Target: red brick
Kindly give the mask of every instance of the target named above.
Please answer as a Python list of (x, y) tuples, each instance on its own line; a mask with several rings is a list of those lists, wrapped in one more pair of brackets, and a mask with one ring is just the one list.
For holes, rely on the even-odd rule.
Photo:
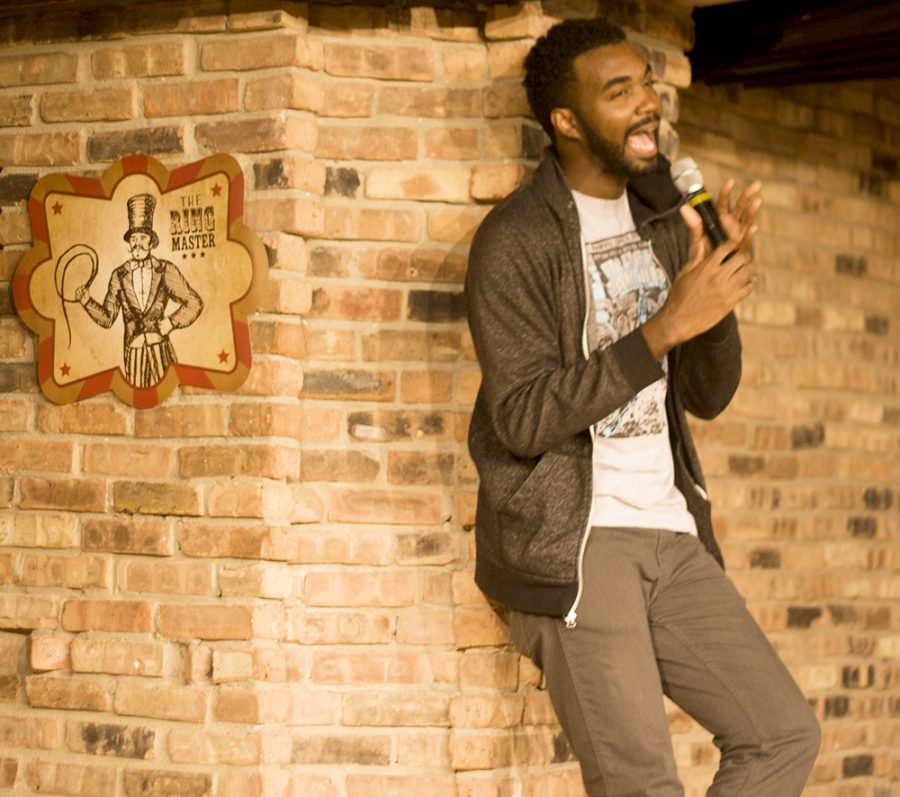
[(512, 762), (512, 741), (508, 733), (455, 731), (450, 741), (452, 767), (456, 770), (487, 770), (508, 768)]
[(37, 675), (25, 678), (25, 690), (28, 703), (31, 707), (73, 711), (85, 710), (90, 711), (109, 711), (110, 696), (101, 683), (78, 676), (68, 677)]
[(419, 484), (425, 485), (430, 484), (448, 485), (454, 482), (454, 467), (455, 459), (453, 453), (438, 453), (415, 451), (391, 451), (388, 455), (387, 479), (389, 483), (410, 485)]
[(389, 571), (385, 572), (329, 572), (311, 573), (306, 576), (304, 587), (304, 598), (307, 605), (319, 607), (357, 607), (361, 606), (380, 607), (397, 607), (410, 605), (415, 601), (416, 584), (415, 575), (409, 572)]
[(479, 130), (474, 127), (449, 127), (447, 128), (434, 128), (425, 131), (425, 155), (430, 159), (465, 160), (477, 159), (481, 157), (479, 142)]
[(147, 728), (117, 724), (69, 721), (66, 725), (66, 743), (69, 749), (75, 752), (98, 756), (112, 756), (129, 759), (153, 759), (156, 755), (156, 731)]
[(346, 240), (399, 241), (417, 242), (420, 235), (420, 220), (416, 211), (332, 206), (325, 209), (325, 216), (322, 236), (329, 239)]
[(0, 87), (8, 87), (45, 84), (76, 83), (78, 62), (78, 57), (74, 54), (58, 52), (35, 54), (20, 54), (0, 58)]
[(493, 609), (457, 610), (454, 620), (455, 641), (458, 648), (497, 646), (509, 644), (508, 626)]
[(71, 669), (75, 672), (158, 677), (165, 674), (167, 657), (165, 644), (157, 641), (135, 642), (106, 638), (102, 639), (79, 636), (72, 640), (70, 649)]
[(376, 693), (361, 692), (348, 694), (344, 700), (342, 721), (344, 725), (355, 726), (419, 727), (447, 727), (449, 723), (449, 695), (432, 692), (404, 692)]
[(58, 602), (56, 598), (46, 596), (19, 594), (0, 594), (0, 627), (7, 630), (20, 629), (56, 629), (58, 622)]
[(321, 117), (350, 118), (363, 118), (372, 116), (375, 92), (375, 86), (341, 81), (336, 83), (325, 85), (322, 101), (322, 106), (317, 113)]
[(309, 285), (305, 280), (289, 275), (285, 275), (279, 278), (270, 278), (265, 298), (261, 301), (260, 311), (290, 315), (306, 315), (310, 309), (311, 301), (311, 290)]
[(434, 57), (431, 48), (413, 46), (379, 45), (358, 43), (351, 47), (344, 42), (325, 43), (324, 54), (324, 69), (329, 74), (347, 77), (364, 77), (388, 80), (429, 81), (434, 79)]
[(47, 434), (61, 434), (125, 435), (127, 428), (126, 410), (120, 402), (112, 402), (96, 399), (89, 401), (60, 406), (44, 403), (38, 409), (38, 429)]
[(188, 116), (229, 113), (239, 110), (239, 82), (235, 77), (213, 80), (155, 83), (149, 83), (144, 87), (143, 100), (144, 114), (147, 118), (175, 116)]
[(363, 442), (420, 441), (450, 440), (452, 433), (452, 420), (450, 416), (441, 412), (403, 411), (394, 411), (384, 410), (372, 412), (353, 412), (348, 417), (348, 431), (352, 439)]
[(310, 317), (317, 318), (343, 319), (357, 321), (368, 321), (387, 322), (400, 320), (403, 296), (400, 290), (327, 284), (314, 289)]
[(451, 611), (447, 610), (416, 611), (412, 614), (404, 614), (398, 617), (397, 622), (396, 639), (399, 644), (420, 646), (433, 645), (447, 646), (453, 643), (453, 616)]
[[(18, 133), (14, 135), (0, 135), (0, 162), (8, 166), (73, 166), (81, 160), (81, 134), (75, 131), (67, 133)], [(7, 242), (12, 243), (17, 242), (6, 235), (4, 237)]]
[(167, 407), (161, 407), (140, 411), (134, 419), (135, 436), (141, 438), (173, 438), (225, 436), (228, 426), (228, 406), (219, 404), (202, 403)]
[(389, 491), (345, 489), (347, 490), (333, 490), (330, 496), (328, 515), (331, 522), (364, 523), (424, 524), (437, 524), (444, 520), (443, 502), (441, 493), (393, 490)]
[(442, 209), (429, 210), (427, 214), (427, 235), (430, 240), (442, 243), (448, 243), (456, 245), (470, 243), (485, 213), (483, 209), (467, 208)]
[(244, 96), (244, 110), (248, 112), (287, 109), (309, 111), (318, 114), (322, 109), (324, 101), (323, 87), (318, 81), (307, 74), (293, 74), (287, 75), (270, 75), (249, 81)]
[(128, 45), (120, 45), (102, 48), (94, 51), (91, 56), (91, 65), (94, 78), (101, 80), (131, 77), (154, 77), (183, 75), (185, 70), (184, 47), (181, 41), (175, 42), (166, 41)]
[(304, 376), (302, 398), (374, 401), (392, 401), (395, 395), (395, 378), (393, 372), (384, 372), (357, 370), (332, 370), (306, 369)]
[(351, 564), (377, 566), (382, 566), (394, 563), (395, 555), (395, 547), (393, 537), (382, 532), (364, 533), (358, 531), (349, 536), (343, 531), (312, 530), (298, 536), (298, 548), (297, 561), (309, 564), (319, 563), (330, 564)]
[(229, 732), (207, 733), (198, 733), (194, 728), (189, 732), (174, 730), (169, 731), (167, 748), (169, 756), (174, 763), (187, 764), (222, 764), (234, 766), (252, 766), (260, 763), (262, 741), (260, 736), (243, 733), (236, 736)]
[(23, 513), (0, 513), (0, 540), (5, 545), (11, 547), (44, 548), (73, 548), (78, 547), (77, 516), (65, 514)]
[(524, 88), (520, 81), (508, 83), (496, 83), (484, 89), (483, 104), (485, 118), (527, 117), (531, 115)]
[(338, 124), (327, 123), (320, 125), (317, 152), (318, 158), (331, 159), (375, 160), (411, 160), (416, 158), (418, 153), (418, 140), (417, 131), (411, 127), (373, 127), (354, 124)]
[(34, 409), (32, 402), (16, 399), (0, 400), (0, 432), (23, 432), (28, 431), (33, 427)]
[(321, 502), (315, 492), (308, 488), (276, 482), (254, 482), (236, 482), (212, 488), (208, 495), (208, 515), (215, 517), (257, 517), (268, 521), (289, 523), (314, 522), (320, 518), (322, 510)]
[(448, 46), (441, 49), (442, 75), (443, 81), (447, 83), (466, 82), (483, 82), (486, 77), (487, 56), (483, 46), (466, 47)]
[(229, 434), (239, 436), (277, 436), (298, 439), (300, 435), (303, 418), (303, 413), (299, 406), (291, 404), (280, 404), (270, 401), (263, 403), (236, 403), (232, 404)]
[(190, 773), (175, 771), (160, 771), (126, 770), (123, 777), (124, 797), (197, 797), (204, 797), (213, 793), (213, 775), (205, 773)]
[(83, 470), (85, 474), (113, 475), (121, 477), (165, 478), (172, 474), (175, 458), (175, 447), (148, 443), (107, 443), (89, 442), (84, 445)]
[(497, 201), (505, 197), (521, 184), (525, 174), (524, 167), (518, 164), (490, 164), (475, 166), (472, 172), (471, 194), (473, 199), (481, 201)]
[(299, 458), (297, 450), (272, 444), (273, 445), (244, 445), (239, 447), (229, 445), (185, 446), (179, 451), (180, 463), (180, 473), (183, 478), (218, 476), (248, 476), (279, 479), (286, 478), (295, 479), (299, 471)]
[(135, 117), (135, 89), (130, 88), (111, 88), (105, 89), (95, 88), (85, 91), (46, 92), (42, 95), (40, 101), (40, 116), (45, 123), (77, 121), (89, 122), (108, 121), (112, 122), (128, 120)]
[(207, 524), (187, 523), (179, 526), (178, 537), (179, 550), (187, 556), (225, 558), (264, 559), (278, 561), (292, 560), (296, 556), (297, 544), (296, 535), (290, 527), (266, 526), (259, 524), (247, 524), (211, 523)]
[(62, 616), (62, 628), (68, 631), (98, 631), (148, 633), (153, 631), (153, 613), (156, 605), (148, 601), (126, 600), (83, 600), (72, 599), (64, 601)]
[(167, 638), (184, 639), (230, 640), (277, 637), (282, 630), (283, 619), (278, 608), (261, 606), (217, 605), (190, 604), (186, 605), (165, 605), (160, 610), (160, 633)]
[(118, 562), (117, 583), (120, 589), (132, 593), (159, 593), (210, 596), (217, 594), (214, 575), (215, 570), (213, 565), (205, 562), (179, 561), (150, 561), (129, 560)]
[(524, 59), (531, 47), (531, 43), (527, 41), (509, 41), (505, 42), (493, 42), (488, 47), (488, 63), (491, 80), (497, 80), (503, 78), (521, 78), (524, 74)]
[(382, 88), (378, 93), (377, 110), (384, 115), (449, 119), (478, 118), (482, 117), (482, 91), (474, 88), (414, 87), (391, 86)]
[(35, 671), (65, 670), (71, 668), (70, 653), (71, 638), (53, 635), (31, 634), (29, 638), (29, 646), (28, 659), (30, 667)]
[(459, 359), (461, 341), (458, 332), (427, 332), (416, 330), (391, 330), (377, 332), (363, 338), (363, 359), (367, 361), (440, 362), (453, 362)]
[(233, 36), (204, 43), (201, 49), (200, 65), (204, 71), (242, 71), (291, 66), (318, 70), (322, 68), (323, 58), (323, 50), (321, 42), (316, 37), (292, 33), (288, 35)]
[(214, 718), (221, 722), (232, 722), (248, 724), (283, 724), (287, 719), (290, 706), (290, 695), (280, 691), (269, 691), (261, 692), (255, 689), (221, 687), (218, 691), (217, 701), (214, 710)]
[(46, 471), (61, 473), (70, 473), (74, 465), (74, 445), (71, 441), (10, 439), (0, 439), (0, 472)]
[(75, 797), (106, 797), (115, 793), (118, 771), (111, 767), (82, 766), (78, 764), (50, 761), (33, 760), (28, 762), (25, 774), (25, 781), (35, 794), (71, 795)]
[(94, 480), (62, 479), (50, 479), (34, 477), (24, 477), (19, 481), (20, 497), (19, 506), (23, 509), (62, 509), (79, 512), (103, 512), (106, 507), (106, 487), (105, 482)]
[(24, 360), (30, 357), (30, 349), (31, 335), (19, 324), (11, 320), (0, 322), (0, 357), (4, 360)]
[(341, 685), (410, 684), (427, 682), (428, 670), (425, 657), (421, 653), (413, 651), (374, 648), (366, 651), (338, 652), (319, 650), (314, 651), (310, 677), (313, 684)]
[(488, 9), (485, 24), (484, 35), (489, 40), (496, 40), (530, 38), (536, 38), (544, 34), (554, 20), (544, 16), (541, 5), (533, 3), (520, 3), (513, 5), (495, 5)]
[(118, 682), (115, 697), (115, 711), (119, 714), (198, 723), (203, 721), (206, 713), (207, 693), (203, 687), (148, 684), (123, 680)]
[(474, 688), (503, 689), (512, 689), (516, 687), (518, 671), (518, 656), (514, 653), (506, 650), (498, 651), (472, 649), (467, 651), (462, 657), (460, 671), (461, 685), (464, 690)]
[(394, 281), (463, 284), (466, 268), (466, 256), (451, 251), (440, 249), (396, 248), (371, 249), (361, 256), (359, 266), (361, 273), (368, 278)]
[(265, 152), (289, 149), (311, 152), (316, 149), (318, 128), (312, 121), (288, 115), (284, 112), (257, 119), (241, 119), (197, 124), (195, 128), (195, 138), (198, 145), (212, 152)]
[(343, 362), (351, 362), (357, 359), (357, 335), (354, 330), (324, 329), (307, 329), (306, 334), (306, 349), (308, 356), (311, 360), (325, 360)]
[(224, 597), (251, 598), (271, 598), (286, 599), (294, 594), (294, 579), (289, 567), (266, 563), (254, 565), (234, 567), (222, 566), (218, 568), (218, 585), (220, 594)]
[(118, 481), (113, 484), (113, 508), (116, 513), (136, 514), (196, 516), (200, 514), (200, 497), (196, 488), (189, 484), (175, 483), (131, 482)]
[(251, 323), (251, 333), (254, 351), (263, 354), (276, 354), (300, 360), (306, 356), (307, 350), (307, 332), (303, 325), (293, 321), (267, 319), (265, 320), (256, 320)]
[[(315, 444), (335, 442), (339, 438), (342, 421), (340, 412), (333, 409), (313, 407), (308, 406), (304, 409), (299, 437), (302, 442)], [(302, 455), (301, 457), (301, 469), (302, 467)]]
[(303, 610), (296, 618), (290, 639), (295, 639), (304, 645), (379, 644), (388, 644), (393, 638), (393, 626), (392, 615), (364, 610), (358, 613), (343, 611), (335, 612), (309, 611)]
[(410, 775), (402, 774), (353, 774), (347, 776), (347, 797), (405, 797), (409, 795), (427, 794), (431, 797), (458, 797), (455, 775), (449, 774), (431, 774), (427, 775), (415, 774)]
[(399, 199), (450, 202), (467, 202), (469, 198), (469, 189), (470, 177), (468, 169), (440, 168), (431, 167), (422, 169), (372, 169), (366, 177), (365, 190), (367, 197), (378, 199)]
[(34, 587), (61, 587), (70, 589), (109, 588), (111, 584), (111, 562), (106, 559), (88, 556), (51, 556), (43, 554), (27, 554), (22, 557), (22, 585)]
[(401, 379), (401, 399), (404, 403), (411, 404), (419, 403), (438, 404), (450, 401), (452, 390), (453, 374), (448, 371), (414, 371), (410, 372), (403, 372)]
[[(248, 379), (239, 390), (240, 395), (245, 396), (284, 397), (294, 397), (298, 395), (302, 384), (302, 367), (300, 363), (281, 359), (258, 360), (254, 363)], [(305, 285), (308, 296), (310, 290)]]
[(316, 236), (323, 232), (325, 221), (325, 213), (319, 201), (296, 197), (295, 198), (257, 199), (248, 205), (246, 215), (247, 224), (255, 229), (277, 231), (299, 235)]
[(378, 459), (360, 451), (334, 450), (304, 450), (301, 459), (301, 481), (306, 482), (324, 481), (329, 482), (347, 482), (352, 483), (373, 482), (377, 477), (381, 467)]
[(518, 694), (509, 695), (499, 694), (462, 694), (454, 696), (450, 709), (450, 722), (453, 728), (511, 728), (521, 724), (523, 716), (524, 697)]
[(102, 551), (114, 553), (129, 553), (158, 556), (167, 556), (174, 553), (173, 529), (171, 521), (127, 518), (96, 518), (84, 522), (82, 529), (82, 547), (87, 551)]

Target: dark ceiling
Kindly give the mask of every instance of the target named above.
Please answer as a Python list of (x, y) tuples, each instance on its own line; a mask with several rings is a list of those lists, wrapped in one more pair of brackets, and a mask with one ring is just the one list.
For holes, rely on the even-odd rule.
[(744, 0), (722, 5), (699, 7), (694, 10), (696, 44), (690, 55), (695, 80), (711, 83), (740, 82), (748, 86), (774, 86), (800, 83), (900, 77), (900, 2), (871, 0), (780, 0)]

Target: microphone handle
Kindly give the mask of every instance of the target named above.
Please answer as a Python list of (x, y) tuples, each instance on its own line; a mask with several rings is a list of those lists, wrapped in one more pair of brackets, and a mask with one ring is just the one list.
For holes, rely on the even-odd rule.
[(728, 237), (722, 226), (711, 198), (706, 189), (702, 188), (686, 197), (688, 204), (696, 210), (702, 219), (704, 228), (714, 247), (718, 246), (727, 241)]

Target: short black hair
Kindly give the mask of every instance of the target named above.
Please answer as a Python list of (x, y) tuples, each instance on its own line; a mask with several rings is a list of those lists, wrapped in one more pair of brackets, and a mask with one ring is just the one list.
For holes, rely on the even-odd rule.
[(524, 85), (532, 112), (551, 139), (555, 141), (554, 129), (550, 118), (551, 110), (566, 103), (567, 93), (573, 81), (573, 62), (577, 56), (600, 46), (622, 43), (626, 38), (625, 30), (601, 16), (593, 19), (569, 19), (555, 25), (543, 36), (538, 39), (526, 57)]

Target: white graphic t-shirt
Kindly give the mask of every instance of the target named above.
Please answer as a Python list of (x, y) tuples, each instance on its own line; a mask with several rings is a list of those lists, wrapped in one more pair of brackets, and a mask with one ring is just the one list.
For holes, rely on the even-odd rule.
[[(665, 377), (641, 390), (628, 404), (613, 412), (594, 426), (592, 526), (653, 528), (696, 533), (696, 525), (683, 496), (674, 484), (674, 472), (665, 405), (667, 385)], [(616, 200), (607, 200), (573, 192), (580, 217), (589, 302), (587, 341), (589, 351), (606, 347), (633, 330), (655, 314), (665, 303), (670, 281), (653, 252), (650, 242), (641, 238), (636, 231), (625, 192)]]

